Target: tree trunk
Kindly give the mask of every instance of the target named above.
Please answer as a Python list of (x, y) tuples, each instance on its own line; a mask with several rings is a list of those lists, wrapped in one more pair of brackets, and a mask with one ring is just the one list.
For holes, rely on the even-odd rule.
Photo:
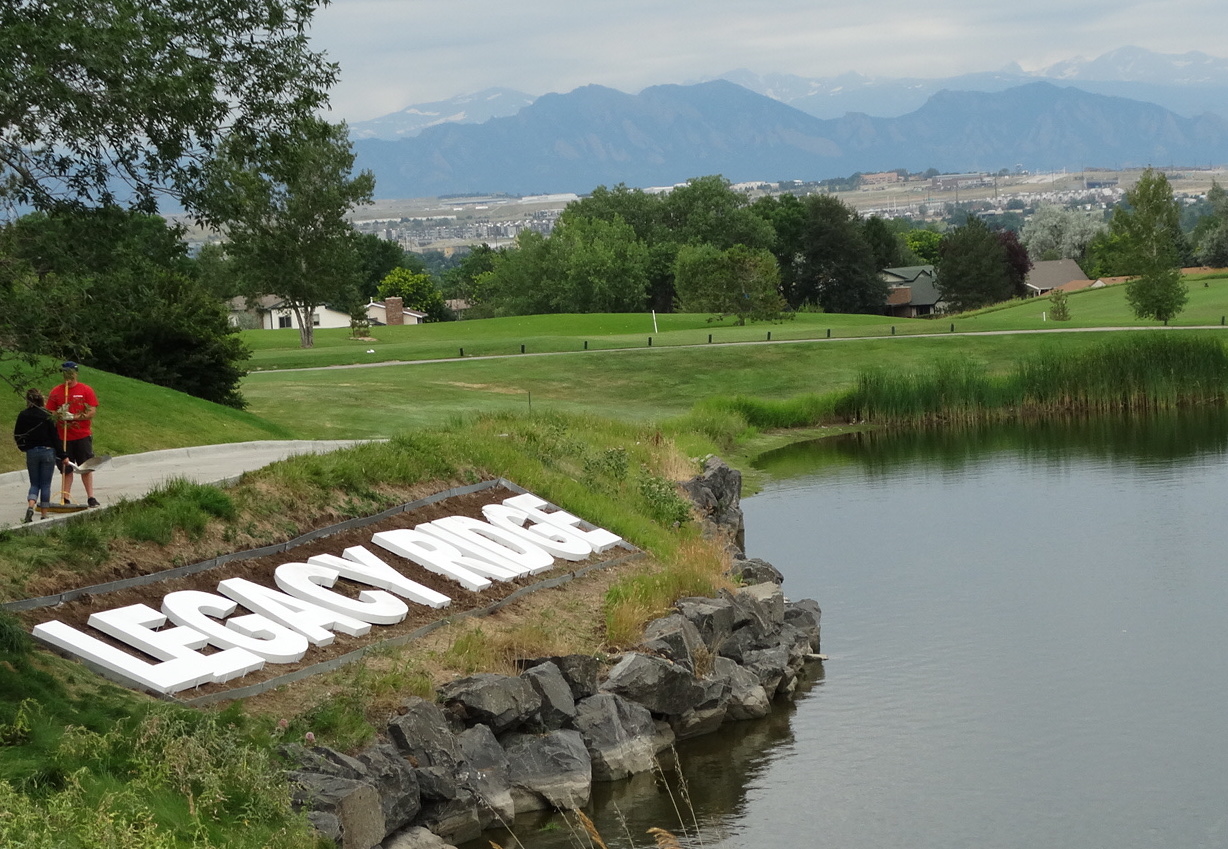
[(296, 304), (291, 307), (299, 324), (300, 348), (312, 348), (314, 344), (314, 326), (312, 320), (312, 316), (315, 307), (311, 305), (302, 305)]

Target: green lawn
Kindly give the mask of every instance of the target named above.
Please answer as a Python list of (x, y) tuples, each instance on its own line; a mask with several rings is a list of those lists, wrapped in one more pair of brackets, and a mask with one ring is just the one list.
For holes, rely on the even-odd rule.
[[(1125, 286), (1117, 285), (1070, 295), (1071, 321), (1061, 323), (1045, 320), (1052, 303), (1046, 298), (1030, 299), (971, 314), (931, 319), (901, 319), (878, 316), (799, 313), (792, 321), (736, 326), (733, 319), (709, 322), (707, 316), (692, 314), (657, 315), (645, 314), (531, 316), (372, 329), (375, 341), (352, 340), (346, 328), (317, 330), (313, 349), (301, 349), (296, 330), (245, 330), (243, 339), (253, 350), (252, 371), (451, 358), (519, 354), (522, 346), (529, 353), (599, 350), (649, 347), (675, 347), (728, 343), (772, 340), (864, 338), (984, 331), (1156, 326), (1154, 322), (1135, 319), (1124, 299)], [(1228, 275), (1191, 276), (1189, 305), (1171, 324), (1181, 327), (1219, 325), (1228, 312)]]
[(921, 339), (898, 338), (634, 350), (499, 358), (348, 369), (266, 372), (249, 375), (242, 387), (252, 412), (305, 438), (357, 438), (386, 436), (404, 429), (438, 425), (463, 414), (513, 409), (551, 410), (586, 413), (624, 420), (659, 420), (689, 411), (696, 401), (716, 395), (748, 395), (765, 398), (785, 398), (802, 393), (825, 392), (850, 386), (861, 371), (878, 366), (903, 371), (922, 371), (938, 357), (968, 357), (1000, 371), (1038, 350), (1073, 350), (1104, 341), (1103, 332), (980, 336), (953, 334)]

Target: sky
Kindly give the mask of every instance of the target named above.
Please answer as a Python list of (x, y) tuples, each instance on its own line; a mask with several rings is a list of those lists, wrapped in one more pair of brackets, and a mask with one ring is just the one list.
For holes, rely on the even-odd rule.
[(852, 71), (869, 76), (939, 78), (967, 72), (999, 70), (1013, 62), (1030, 71), (1078, 56), (1093, 58), (1127, 45), (1165, 53), (1196, 51), (1224, 57), (1222, 0), (929, 0), (604, 0), (334, 0), (315, 15), (311, 44), (341, 66), (341, 82), (332, 90), (332, 119), (354, 122), (381, 116), (414, 105), (501, 86), (539, 95), (597, 83), (633, 94), (650, 85), (698, 82), (735, 69), (828, 78)]

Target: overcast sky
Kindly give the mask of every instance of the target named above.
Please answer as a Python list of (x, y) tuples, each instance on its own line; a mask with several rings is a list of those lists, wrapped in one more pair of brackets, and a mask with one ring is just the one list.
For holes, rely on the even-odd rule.
[(411, 105), (502, 86), (538, 95), (596, 83), (632, 93), (652, 84), (697, 82), (736, 69), (817, 77), (854, 71), (870, 76), (944, 77), (964, 72), (998, 70), (1014, 61), (1029, 71), (1078, 56), (1093, 58), (1128, 44), (1170, 54), (1197, 50), (1225, 57), (1223, 0), (931, 0), (742, 0), (526, 0), (335, 0), (316, 14), (312, 44), (342, 66), (342, 82), (332, 91), (333, 118), (354, 121), (377, 117)]

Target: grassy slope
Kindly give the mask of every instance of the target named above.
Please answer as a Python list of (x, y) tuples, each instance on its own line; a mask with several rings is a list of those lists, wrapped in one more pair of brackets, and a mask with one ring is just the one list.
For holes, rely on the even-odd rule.
[[(99, 398), (99, 411), (95, 422), (94, 435), (96, 453), (124, 454), (205, 444), (293, 438), (293, 433), (250, 412), (233, 410), (172, 390), (88, 368), (81, 368), (80, 379), (94, 388)], [(17, 451), (12, 439), (6, 436), (0, 449), (0, 472), (25, 468), (23, 455)], [(11, 424), (24, 403), (16, 394), (0, 391), (0, 420)], [(43, 388), (46, 392), (58, 377), (58, 373), (51, 376)]]

